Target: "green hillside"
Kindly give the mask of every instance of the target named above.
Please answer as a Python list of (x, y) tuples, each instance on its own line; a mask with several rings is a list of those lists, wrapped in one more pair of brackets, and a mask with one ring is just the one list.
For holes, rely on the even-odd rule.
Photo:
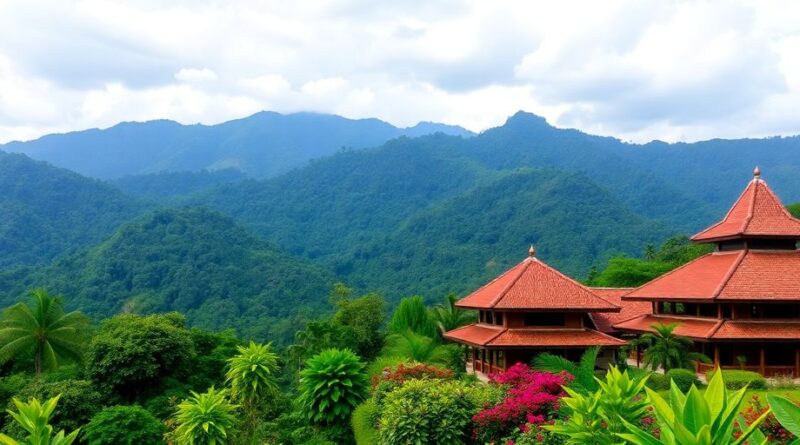
[(86, 178), (67, 170), (53, 167), (43, 162), (34, 161), (24, 155), (0, 153), (0, 250), (0, 267), (27, 264), (44, 264), (67, 251), (98, 242), (110, 234), (120, 224), (132, 218), (143, 210), (144, 206), (137, 201), (126, 196), (111, 186), (96, 180)]
[(221, 214), (204, 209), (185, 208), (151, 212), (123, 226), (102, 243), (59, 260), (51, 266), (31, 271), (9, 271), (0, 276), (2, 306), (16, 301), (25, 290), (34, 286), (45, 286), (55, 292), (69, 296), (69, 305), (95, 316), (107, 316), (120, 312), (148, 313), (178, 310), (186, 314), (190, 323), (210, 329), (236, 328), (242, 336), (288, 342), (301, 322), (312, 314), (319, 314), (326, 306), (329, 289), (335, 280), (332, 275), (312, 264), (280, 252), (252, 235)]

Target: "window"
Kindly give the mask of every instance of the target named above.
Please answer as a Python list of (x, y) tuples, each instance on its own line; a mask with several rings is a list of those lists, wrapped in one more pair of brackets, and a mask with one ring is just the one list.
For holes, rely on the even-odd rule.
[(498, 325), (502, 325), (503, 323), (503, 313), (495, 313), (494, 316), (494, 324)]
[(565, 315), (562, 313), (527, 313), (523, 315), (524, 326), (565, 326), (566, 322)]

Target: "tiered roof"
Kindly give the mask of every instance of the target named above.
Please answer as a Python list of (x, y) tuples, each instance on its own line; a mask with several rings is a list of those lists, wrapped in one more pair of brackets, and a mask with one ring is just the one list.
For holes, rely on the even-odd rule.
[[(636, 300), (657, 301), (661, 300), (721, 302), (725, 301), (758, 302), (800, 301), (800, 282), (796, 279), (800, 274), (800, 250), (758, 250), (743, 248), (742, 250), (714, 252), (701, 257), (651, 281), (623, 296), (623, 300)], [(708, 241), (747, 237), (800, 238), (800, 220), (793, 218), (773, 192), (760, 177), (760, 173), (757, 169), (754, 178), (722, 221), (694, 236), (694, 241)]]
[(700, 242), (711, 242), (744, 237), (777, 237), (800, 238), (800, 220), (791, 216), (774, 193), (760, 177), (760, 170), (756, 167), (753, 179), (748, 185), (729, 211), (723, 220), (693, 236), (692, 240)]
[(520, 263), (479, 289), (457, 302), (458, 307), (471, 309), (513, 311), (569, 311), (592, 312), (620, 312), (620, 307), (602, 298), (591, 290), (554, 269), (531, 254)]
[(510, 329), (499, 326), (492, 326), (477, 324), (473, 324), (444, 333), (445, 338), (478, 347), (529, 348), (584, 348), (592, 346), (621, 346), (626, 343), (621, 340), (588, 328), (516, 328)]
[(594, 287), (590, 288), (594, 293), (613, 304), (621, 307), (621, 312), (614, 312), (594, 313), (590, 315), (595, 325), (599, 331), (608, 334), (612, 334), (618, 332), (614, 325), (652, 312), (652, 307), (649, 302), (641, 301), (623, 301), (621, 297), (634, 289), (632, 288), (620, 288)]
[(675, 334), (698, 340), (736, 341), (741, 339), (776, 340), (800, 340), (800, 320), (724, 320), (704, 318), (682, 317), (672, 317), (664, 315), (644, 315), (628, 321), (616, 324), (615, 328), (637, 332), (652, 332), (654, 324), (676, 324)]

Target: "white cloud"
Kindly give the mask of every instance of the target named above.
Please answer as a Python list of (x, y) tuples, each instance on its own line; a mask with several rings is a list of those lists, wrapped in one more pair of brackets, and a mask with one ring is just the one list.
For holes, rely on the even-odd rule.
[(316, 0), (300, 2), (237, 0), (222, 3), (209, 0), (40, 1), (10, 0), (0, 2), (0, 141), (32, 138), (48, 132), (110, 126), (121, 120), (173, 119), (187, 123), (216, 123), (264, 109), (285, 112), (308, 110), (336, 113), (355, 118), (378, 117), (403, 126), (422, 120), (459, 124), (477, 131), (500, 124), (519, 108), (546, 116), (551, 123), (639, 141), (654, 139), (679, 140), (800, 133), (797, 105), (800, 94), (800, 7), (796, 2), (751, 0), (731, 1), (614, 0), (604, 1), (422, 1)]

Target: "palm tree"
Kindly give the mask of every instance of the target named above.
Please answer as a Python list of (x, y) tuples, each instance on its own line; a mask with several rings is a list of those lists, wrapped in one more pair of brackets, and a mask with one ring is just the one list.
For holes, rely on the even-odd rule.
[(409, 331), (403, 333), (393, 334), (389, 335), (382, 353), (383, 356), (392, 357), (401, 357), (415, 362), (431, 364), (447, 365), (449, 363), (452, 353), (448, 347), (429, 337)]
[(445, 298), (445, 303), (436, 305), (431, 311), (432, 318), (441, 333), (443, 333), (474, 322), (476, 318), (474, 311), (469, 311), (456, 307), (457, 297), (454, 293), (450, 293)]
[(52, 296), (44, 289), (35, 289), (30, 293), (34, 303), (33, 307), (23, 303), (19, 303), (6, 309), (0, 321), (0, 362), (5, 362), (25, 352), (32, 351), (34, 355), (36, 377), (39, 377), (44, 369), (56, 369), (60, 362), (67, 360), (79, 361), (82, 355), (83, 341), (89, 322), (88, 317), (77, 311), (64, 313), (63, 304), (60, 298)]
[(651, 326), (654, 332), (641, 335), (635, 342), (636, 345), (641, 345), (645, 347), (643, 359), (643, 363), (654, 371), (661, 367), (666, 372), (674, 368), (685, 368), (692, 369), (694, 360), (710, 364), (710, 359), (703, 354), (691, 351), (692, 340), (673, 333), (679, 324), (675, 323), (665, 324), (658, 323)]
[(541, 353), (534, 358), (533, 367), (539, 370), (554, 373), (567, 372), (572, 375), (574, 379), (569, 386), (580, 390), (584, 392), (589, 393), (596, 391), (599, 387), (594, 375), (597, 357), (600, 351), (600, 347), (591, 347), (584, 352), (577, 363), (568, 360), (561, 356), (549, 353)]

